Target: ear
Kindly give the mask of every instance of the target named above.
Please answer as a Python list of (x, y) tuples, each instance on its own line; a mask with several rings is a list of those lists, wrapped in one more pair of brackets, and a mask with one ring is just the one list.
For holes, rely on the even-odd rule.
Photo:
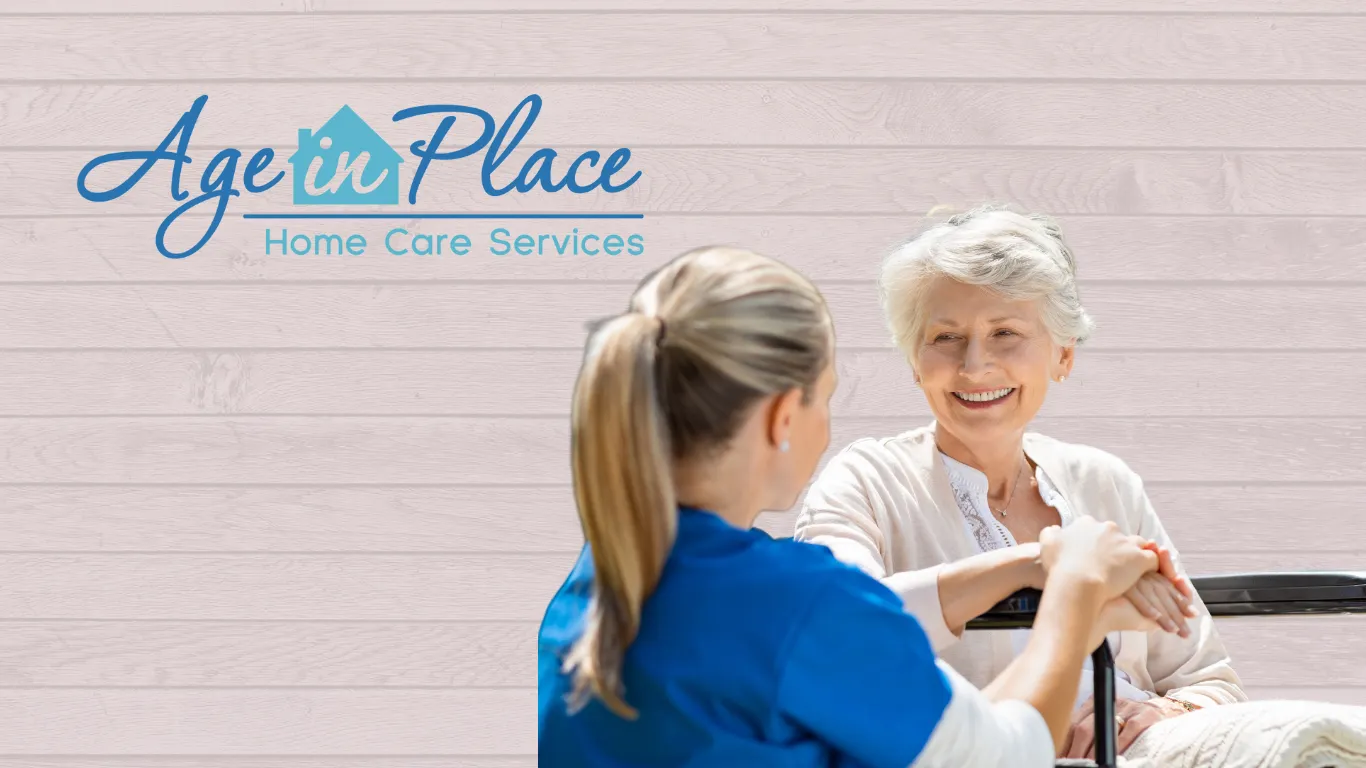
[(776, 448), (784, 442), (790, 439), (793, 420), (801, 401), (802, 392), (799, 388), (795, 388), (773, 397), (769, 408), (766, 429), (767, 436), (771, 446)]
[(1060, 377), (1069, 377), (1071, 376), (1075, 358), (1075, 344), (1071, 343), (1060, 349), (1057, 362), (1052, 378), (1056, 381)]

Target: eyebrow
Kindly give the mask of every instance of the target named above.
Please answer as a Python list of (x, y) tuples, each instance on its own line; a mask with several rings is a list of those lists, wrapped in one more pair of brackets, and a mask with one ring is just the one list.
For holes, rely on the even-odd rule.
[[(949, 327), (958, 327), (960, 323), (948, 318), (933, 318), (930, 322), (931, 325), (941, 325)], [(1009, 320), (1020, 321), (1024, 321), (1023, 317), (1015, 315), (1008, 315), (989, 319), (987, 322), (993, 324)]]

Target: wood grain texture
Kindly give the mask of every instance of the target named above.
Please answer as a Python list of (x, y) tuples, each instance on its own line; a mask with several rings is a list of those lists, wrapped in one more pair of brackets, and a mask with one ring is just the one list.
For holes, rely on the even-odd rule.
[[(431, 212), (504, 213), (727, 214), (820, 213), (920, 215), (938, 205), (964, 207), (994, 199), (1056, 214), (1151, 215), (1366, 215), (1366, 151), (1214, 150), (794, 148), (644, 148), (632, 150), (631, 161), (613, 180), (623, 182), (639, 171), (640, 178), (623, 192), (572, 194), (536, 191), (491, 197), (480, 186), (480, 159), (442, 161), (424, 177), (414, 210)], [(0, 151), (0, 176), (25, 179), (28, 184), (0, 186), (0, 207), (6, 217), (171, 213), (179, 204), (169, 198), (171, 167), (162, 164), (147, 174), (138, 187), (115, 200), (95, 204), (80, 197), (73, 185), (83, 166), (104, 152), (80, 150)], [(298, 222), (240, 220), (242, 213), (277, 213), (289, 206), (289, 185), (282, 183), (265, 192), (232, 199), (223, 228), (244, 227), (257, 234), (262, 250), (268, 225), (276, 233)], [(581, 229), (634, 232), (639, 221), (511, 222), (511, 231), (568, 233), (576, 223)], [(198, 241), (208, 225), (204, 218), (177, 219), (166, 238), (175, 248), (186, 248)], [(126, 163), (102, 166), (89, 176), (90, 189), (113, 189), (134, 171)], [(520, 146), (491, 177), (499, 187), (511, 185), (533, 148)], [(377, 249), (393, 222), (340, 222), (333, 231), (363, 231)], [(497, 222), (451, 222), (453, 232), (469, 232), (478, 253)], [(191, 166), (181, 184), (197, 190), (203, 166)], [(218, 148), (195, 145), (190, 154), (206, 164)], [(417, 163), (404, 162), (398, 172), (405, 191)], [(369, 206), (348, 211), (396, 214), (392, 207)], [(142, 240), (151, 255), (156, 227), (148, 227)], [(274, 172), (289, 171), (279, 158), (268, 167)], [(153, 148), (160, 137), (149, 137), (145, 148)], [(597, 148), (608, 153), (621, 144)], [(196, 209), (210, 214), (212, 204)]]
[[(1174, 79), (1355, 80), (1366, 78), (1366, 17), (1096, 16), (864, 13), (808, 15), (770, 12), (759, 14), (464, 15), (278, 16), (267, 25), (249, 17), (12, 17), (0, 29), (0, 79), (258, 79), (366, 78), (378, 71), (430, 77), (559, 79), (569, 77), (727, 77), (739, 72), (751, 78), (845, 77)], [(611, 42), (611, 56), (603, 56), (605, 40)]]
[[(545, 99), (530, 140), (555, 147), (687, 145), (1147, 147), (1364, 147), (1366, 138), (1358, 128), (1366, 119), (1366, 86), (1354, 84), (1310, 85), (1202, 83), (905, 82), (848, 80), (835, 82), (733, 81), (528, 83), (460, 82), (457, 101), (504, 117), (532, 92)], [(318, 125), (346, 103), (404, 152), (408, 145), (401, 137), (431, 131), (436, 121), (416, 120), (394, 126), (390, 117), (403, 108), (455, 99), (431, 84), (397, 83), (200, 83), (141, 85), (44, 84), (0, 86), (0, 144), (12, 147), (145, 147), (155, 143), (200, 94), (210, 97), (193, 137), (196, 146), (295, 147), (298, 127)], [(726, 115), (724, 120), (698, 119), (703, 115)], [(464, 123), (457, 119), (455, 135), (462, 135)]]
[(110, 621), (90, 622), (11, 622), (5, 622), (0, 647), (6, 662), (0, 669), (0, 688), (52, 686), (111, 687), (385, 687), (389, 688), (536, 687), (534, 667), (527, 662), (536, 654), (536, 623), (374, 623)]
[[(541, 487), (447, 486), (421, 488), (303, 486), (243, 488), (220, 487), (0, 486), (0, 529), (6, 532), (0, 552), (173, 552), (500, 553), (577, 552), (584, 541), (570, 486)], [(1146, 481), (1148, 495), (1179, 551), (1226, 547), (1232, 551), (1259, 552), (1323, 550), (1366, 556), (1366, 521), (1357, 512), (1366, 489), (1360, 485), (1270, 485), (1253, 482), (1234, 486), (1171, 484)], [(792, 536), (795, 509), (761, 515), (757, 526), (778, 537)], [(1320, 532), (1328, 528), (1337, 533), (1326, 540)]]
[[(417, 283), (350, 285), (88, 285), (0, 286), (0, 349), (65, 348), (366, 348), (411, 347), (517, 348), (521, 347), (583, 349), (588, 321), (625, 311), (634, 284), (573, 284), (569, 283), (459, 285)], [(1084, 286), (1080, 295), (1099, 325), (1087, 348), (1109, 350), (1156, 349), (1366, 349), (1366, 336), (1344, 318), (1366, 318), (1366, 292), (1353, 285), (1269, 286), (1162, 284)], [(840, 348), (892, 348), (873, 282), (820, 284), (833, 315)]]
[[(689, 248), (710, 243), (731, 243), (772, 255), (817, 280), (872, 279), (883, 256), (931, 223), (919, 214), (802, 216), (799, 224), (787, 216), (651, 216), (639, 221), (617, 222), (617, 229), (644, 236), (645, 250), (639, 257), (511, 258), (471, 254), (462, 258), (403, 259), (376, 254), (365, 258), (285, 258), (266, 255), (261, 223), (227, 220), (204, 250), (171, 266), (155, 252), (152, 239), (161, 219), (143, 216), (7, 219), (0, 216), (0, 282), (252, 281), (385, 281), (399, 279), (462, 281), (635, 280)], [(1366, 218), (1098, 217), (1061, 217), (1065, 235), (1077, 258), (1083, 280), (1308, 281), (1366, 281)], [(410, 233), (436, 235), (452, 231), (445, 222), (401, 222)], [(291, 222), (290, 231), (311, 234), (329, 231), (308, 221)], [(373, 241), (381, 248), (384, 228), (375, 227)], [(580, 223), (582, 231), (604, 228)]]
[[(564, 552), (539, 555), (272, 555), (20, 554), (0, 555), (0, 571), (8, 587), (0, 597), (0, 618), (28, 619), (135, 620), (305, 620), (402, 622), (406, 620), (477, 621), (540, 621), (547, 603), (572, 568), (577, 552)], [(468, 651), (450, 647), (452, 655)]]
[[(568, 484), (569, 419), (548, 417), (226, 417), (210, 419), (194, 417), (20, 418), (5, 419), (0, 455), (0, 483), (249, 484)], [(1366, 482), (1366, 420), (1345, 418), (1098, 418), (1056, 417), (1038, 419), (1036, 430), (1062, 440), (1092, 445), (1118, 454), (1149, 481), (1203, 483), (1286, 482)], [(924, 418), (840, 418), (832, 428), (831, 446), (839, 447), (863, 437), (893, 435), (927, 422)]]
[[(0, 353), (0, 416), (77, 415), (310, 415), (345, 415), (567, 416), (584, 353), (578, 350), (538, 350), (78, 351), (12, 351)], [(1271, 416), (1366, 417), (1366, 402), (1360, 394), (1359, 373), (1366, 365), (1366, 351), (1168, 351), (1130, 352), (1083, 349), (1065, 386), (1051, 386), (1042, 413), (1061, 416)], [(834, 418), (930, 416), (929, 405), (898, 350), (853, 350), (837, 353), (838, 386), (830, 404)]]
[[(1356, 0), (1298, 0), (1291, 5), (1282, 0), (1019, 0), (1013, 3), (1008, 0), (746, 0), (743, 4), (732, 0), (213, 0), (120, 0), (119, 13), (195, 14), (238, 13), (351, 13), (408, 11), (451, 13), (502, 11), (527, 11), (585, 12), (653, 10), (668, 11), (897, 11), (1000, 12), (1204, 13), (1247, 13), (1294, 15), (1317, 13), (1359, 15), (1363, 12)], [(84, 14), (109, 11), (105, 0), (7, 0), (0, 17), (22, 13), (55, 14)]]
[[(1282, 617), (1239, 617), (1221, 618), (1216, 621), (1217, 629), (1226, 646), (1233, 665), (1246, 685), (1256, 687), (1336, 686), (1366, 688), (1366, 676), (1361, 669), (1359, 649), (1363, 630), (1363, 616), (1325, 616), (1304, 618), (1286, 616)], [(1366, 704), (1366, 690), (1353, 691), (1357, 703)]]
[[(1296, 15), (1319, 13), (1361, 15), (1361, 7), (1353, 0), (1300, 0), (1292, 5), (1282, 0), (1022, 0), (1015, 2), (996, 0), (747, 0), (742, 5), (733, 0), (246, 0), (121, 0), (118, 13), (196, 14), (239, 13), (341, 13), (396, 12), (458, 13), (500, 11), (610, 12), (615, 11), (845, 11), (1038, 12), (1161, 13), (1254, 13)], [(51, 15), (108, 12), (108, 5), (102, 0), (9, 0), (0, 11), (0, 17), (24, 13)]]
[(0, 730), (0, 754), (127, 754), (131, 755), (294, 754), (534, 754), (537, 745), (528, 718), (535, 705), (535, 689), (499, 690), (394, 691), (48, 690), (0, 690), (0, 705), (7, 713), (5, 729)]
[[(125, 621), (155, 617), (161, 621), (219, 620), (248, 621), (373, 621), (389, 623), (422, 620), (477, 622), (540, 622), (547, 604), (571, 571), (577, 552), (530, 555), (499, 554), (427, 555), (284, 555), (0, 554), (0, 572), (7, 589), (0, 594), (0, 617), (36, 621), (67, 620)], [(1242, 571), (1361, 570), (1363, 553), (1334, 551), (1232, 552), (1217, 544), (1211, 549), (1182, 551), (1185, 568), (1194, 576)]]
[[(570, 487), (334, 487), (318, 486), (262, 488), (184, 487), (165, 488), (0, 486), (0, 529), (6, 532), (0, 551), (255, 552), (443, 552), (448, 553), (577, 551), (583, 540)], [(1329, 502), (1325, 517), (1342, 511)]]
[(0, 757), (0, 768), (537, 768), (537, 758), (535, 754), (520, 756), (496, 756), (462, 755), (386, 757), (348, 756), (202, 756), (185, 755), (171, 756), (143, 755), (130, 757), (121, 755), (79, 756), (46, 756)]
[[(166, 622), (52, 622), (10, 621), (0, 642), (8, 663), (0, 673), (0, 688), (52, 686), (117, 688), (138, 687), (178, 688), (293, 687), (441, 688), (462, 687), (536, 687), (535, 670), (525, 661), (533, 655), (538, 624), (531, 622), (452, 623)], [(1343, 687), (1366, 687), (1366, 673), (1359, 664), (1359, 617), (1275, 617), (1218, 620), (1216, 626), (1245, 685), (1294, 686), (1330, 683)], [(1308, 678), (1295, 659), (1314, 658), (1314, 677)]]

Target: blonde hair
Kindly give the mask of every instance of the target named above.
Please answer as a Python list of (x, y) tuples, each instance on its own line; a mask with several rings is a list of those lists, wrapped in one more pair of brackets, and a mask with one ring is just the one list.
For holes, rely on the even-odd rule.
[(574, 677), (571, 705), (580, 706), (593, 694), (619, 715), (633, 719), (636, 711), (624, 702), (621, 676), (624, 653), (639, 631), (643, 603), (655, 589), (676, 535), (678, 501), (672, 477), (673, 463), (707, 458), (725, 449), (749, 410), (766, 396), (801, 388), (806, 399), (832, 356), (833, 331), (825, 300), (812, 284), (785, 265), (752, 252), (728, 247), (707, 247), (686, 252), (643, 280), (625, 313), (602, 321), (593, 329), (573, 395), (571, 440), (574, 494), (595, 570), (592, 600), (583, 633), (568, 653), (564, 666)]
[(1046, 215), (1020, 213), (998, 204), (987, 204), (953, 216), (929, 229), (892, 252), (882, 265), (879, 293), (894, 342), (913, 360), (923, 340), (924, 296), (934, 278), (943, 276), (963, 283), (986, 287), (1011, 300), (1039, 300), (1042, 317), (1054, 341), (1063, 346), (1083, 343), (1094, 331), (1094, 322), (1080, 301), (1075, 258), (1057, 222)]

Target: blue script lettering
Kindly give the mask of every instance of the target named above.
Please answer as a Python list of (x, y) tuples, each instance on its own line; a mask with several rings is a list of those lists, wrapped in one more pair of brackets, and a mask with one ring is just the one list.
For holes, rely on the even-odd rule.
[[(443, 118), (430, 140), (413, 142), (409, 150), (421, 159), (410, 186), (408, 200), (411, 205), (416, 203), (418, 190), (431, 161), (463, 158), (487, 148), (481, 168), (481, 184), (488, 195), (498, 197), (513, 191), (528, 192), (539, 186), (549, 193), (566, 188), (577, 194), (587, 193), (599, 187), (608, 192), (619, 192), (633, 185), (642, 175), (639, 171), (621, 183), (613, 184), (610, 176), (625, 167), (631, 157), (629, 149), (621, 148), (611, 154), (595, 179), (584, 185), (576, 176), (584, 162), (593, 169), (602, 155), (590, 149), (573, 161), (564, 176), (555, 180), (552, 167), (557, 155), (553, 149), (540, 148), (527, 159), (513, 181), (504, 187), (495, 186), (492, 176), (528, 133), (541, 109), (542, 101), (538, 94), (530, 94), (518, 104), (493, 136), (495, 121), (489, 113), (475, 108), (457, 105), (431, 105), (401, 110), (392, 117), (397, 122), (414, 116), (439, 112), (451, 112), (475, 115), (483, 121), (484, 127), (478, 138), (464, 147), (450, 152), (439, 152), (440, 145), (456, 121), (454, 115)], [(517, 120), (525, 108), (528, 113), (519, 127)], [(515, 134), (508, 140), (508, 133), (514, 126), (518, 126)]]
[[(191, 255), (204, 246), (219, 226), (231, 197), (240, 196), (241, 192), (233, 188), (237, 164), (242, 155), (240, 150), (230, 148), (219, 151), (205, 168), (200, 180), (200, 195), (186, 200), (190, 193), (181, 188), (181, 174), (183, 166), (192, 162), (188, 152), (190, 138), (208, 97), (202, 94), (175, 124), (156, 149), (116, 152), (94, 158), (81, 169), (77, 179), (77, 188), (82, 197), (93, 202), (103, 202), (119, 198), (130, 190), (161, 160), (172, 161), (171, 195), (174, 200), (186, 201), (165, 218), (157, 230), (156, 245), (164, 257), (178, 259)], [(205, 232), (190, 248), (180, 252), (171, 252), (166, 246), (166, 235), (171, 225), (183, 214), (203, 203), (215, 200), (214, 216)], [(142, 162), (124, 181), (105, 191), (91, 191), (87, 182), (90, 173), (107, 164), (131, 160)], [(265, 191), (280, 181), (283, 173), (263, 185), (255, 184), (255, 176), (267, 166), (273, 155), (262, 149), (248, 162), (247, 187), (250, 192)], [(167, 150), (178, 137), (177, 149), (173, 152)]]
[[(429, 139), (412, 142), (410, 150), (419, 160), (409, 187), (408, 202), (415, 205), (419, 189), (433, 161), (455, 160), (485, 152), (480, 166), (481, 186), (488, 196), (498, 197), (513, 191), (524, 193), (538, 189), (551, 193), (566, 189), (578, 195), (599, 189), (611, 193), (624, 191), (643, 175), (638, 171), (619, 181), (631, 158), (630, 149), (620, 148), (606, 156), (590, 149), (556, 169), (557, 151), (544, 147), (532, 152), (509, 183), (499, 187), (492, 178), (528, 134), (542, 108), (542, 97), (533, 93), (522, 100), (501, 124), (488, 112), (474, 107), (450, 104), (422, 105), (401, 110), (392, 115), (395, 123), (419, 116), (437, 114), (442, 118)], [(170, 197), (179, 204), (158, 226), (155, 241), (159, 252), (167, 258), (180, 259), (196, 253), (210, 241), (222, 222), (231, 199), (244, 195), (235, 185), (244, 156), (242, 150), (232, 147), (220, 150), (209, 161), (200, 176), (197, 196), (182, 186), (182, 173), (192, 161), (189, 152), (191, 137), (209, 97), (201, 94), (174, 124), (155, 149), (113, 152), (95, 157), (82, 167), (75, 182), (79, 193), (86, 200), (97, 203), (116, 200), (137, 186), (161, 160), (170, 162)], [(286, 173), (269, 171), (276, 152), (267, 146), (256, 151), (244, 165), (240, 182), (247, 195), (266, 192), (284, 180)], [(173, 251), (167, 244), (167, 233), (182, 215), (207, 203), (213, 206), (213, 217), (196, 242), (182, 251)], [(478, 136), (464, 146), (442, 149), (460, 114), (478, 118), (482, 124)], [(91, 189), (90, 176), (108, 164), (136, 162), (126, 177), (107, 189)], [(439, 255), (445, 252), (443, 238), (418, 235), (408, 241), (415, 255)], [(452, 252), (470, 248), (467, 236), (463, 240), (451, 239)], [(284, 251), (293, 243), (274, 240), (267, 230), (267, 253), (274, 242)], [(506, 247), (522, 252), (530, 248), (521, 237)], [(390, 196), (388, 205), (398, 202)]]
[(450, 112), (470, 114), (480, 117), (484, 123), (484, 128), (476, 141), (458, 150), (443, 153), (438, 151), (440, 144), (456, 121), (456, 116), (448, 116), (442, 119), (430, 140), (413, 142), (409, 150), (421, 159), (410, 185), (408, 199), (410, 204), (415, 204), (418, 189), (431, 161), (457, 159), (471, 155), (483, 148), (489, 142), (489, 134), (494, 126), (494, 120), (487, 112), (475, 108), (456, 105), (427, 105), (400, 110), (392, 118), (396, 122), (412, 117), (437, 112)]

